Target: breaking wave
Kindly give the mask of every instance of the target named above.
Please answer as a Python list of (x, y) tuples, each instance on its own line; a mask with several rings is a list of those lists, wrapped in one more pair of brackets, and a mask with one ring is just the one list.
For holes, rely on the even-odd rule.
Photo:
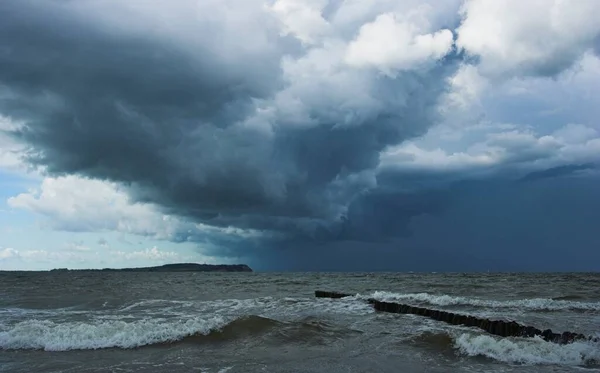
[(600, 366), (600, 344), (589, 342), (577, 342), (565, 345), (560, 345), (546, 342), (539, 338), (515, 339), (504, 338), (499, 339), (486, 335), (474, 335), (466, 333), (456, 338), (455, 346), (461, 354), (469, 356), (482, 356), (503, 362), (530, 365), (558, 365), (581, 366)]
[(153, 345), (160, 345), (183, 342), (214, 342), (246, 338), (256, 338), (261, 335), (270, 335), (275, 341), (318, 342), (322, 337), (357, 332), (351, 329), (337, 327), (311, 316), (291, 322), (280, 321), (262, 316), (252, 315), (226, 317), (220, 316), (190, 318), (185, 320), (178, 318), (154, 318), (130, 321), (99, 318), (93, 321), (79, 322), (65, 322), (59, 323), (48, 320), (32, 320), (20, 322), (12, 326), (0, 325), (0, 350), (34, 350), (57, 351), (105, 349), (111, 348), (130, 349)]
[(259, 298), (239, 299), (227, 299), (208, 301), (177, 301), (158, 299), (141, 300), (118, 309), (118, 313), (136, 312), (150, 314), (156, 311), (162, 314), (167, 313), (175, 315), (216, 314), (229, 314), (233, 313), (254, 314), (260, 314), (269, 316), (282, 315), (303, 315), (307, 313), (336, 314), (349, 314), (360, 315), (374, 313), (372, 307), (364, 302), (357, 302), (353, 299), (334, 300), (330, 299), (298, 298), (288, 297), (284, 298), (263, 297)]
[(372, 298), (382, 301), (404, 301), (415, 302), (440, 306), (471, 306), (493, 308), (515, 308), (533, 310), (568, 310), (591, 311), (600, 311), (600, 302), (579, 302), (575, 301), (540, 298), (513, 300), (487, 300), (483, 299), (458, 296), (444, 295), (437, 295), (426, 293), (409, 293), (405, 294), (382, 291), (377, 291), (369, 295), (360, 295), (359, 297), (363, 299)]
[(540, 338), (501, 338), (484, 334), (475, 334), (460, 332), (444, 331), (425, 331), (407, 340), (411, 344), (417, 346), (433, 349), (438, 353), (457, 351), (460, 355), (474, 357), (481, 356), (508, 364), (539, 365), (555, 365), (593, 367), (600, 366), (600, 344), (593, 342), (584, 341), (563, 345), (547, 342)]
[(85, 350), (93, 349), (116, 348), (128, 349), (151, 345), (179, 342), (188, 339), (211, 336), (217, 336), (225, 339), (263, 332), (277, 325), (277, 321), (257, 316), (247, 316), (228, 320), (219, 316), (204, 318), (193, 318), (185, 320), (146, 319), (128, 322), (116, 320), (109, 321), (56, 323), (48, 320), (33, 320), (20, 322), (6, 330), (0, 332), (0, 349), (10, 350), (23, 349), (30, 349), (52, 351)]
[[(128, 349), (152, 345), (210, 338), (222, 340), (257, 334), (283, 324), (275, 319), (295, 319), (316, 316), (341, 314), (348, 315), (362, 315), (374, 312), (373, 308), (364, 302), (349, 299), (338, 301), (327, 299), (262, 297), (249, 299), (229, 299), (210, 301), (179, 301), (159, 299), (140, 300), (121, 307), (114, 312), (100, 310), (87, 312), (68, 309), (39, 310), (7, 309), (0, 312), (5, 322), (0, 322), (0, 350), (32, 349), (36, 350), (59, 351), (116, 348)], [(311, 322), (303, 322), (295, 324), (288, 332), (300, 335), (314, 333), (315, 324)]]

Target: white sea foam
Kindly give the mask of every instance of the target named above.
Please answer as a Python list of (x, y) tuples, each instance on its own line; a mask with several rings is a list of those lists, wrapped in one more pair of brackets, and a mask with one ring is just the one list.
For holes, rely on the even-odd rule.
[[(308, 298), (291, 298), (279, 299), (271, 297), (248, 299), (231, 299), (208, 301), (179, 301), (155, 299), (142, 300), (112, 311), (99, 311), (94, 313), (92, 319), (75, 322), (59, 322), (46, 319), (40, 320), (46, 314), (28, 314), (28, 319), (16, 323), (0, 324), (0, 349), (41, 349), (51, 351), (110, 348), (132, 348), (159, 343), (176, 341), (193, 334), (207, 334), (220, 328), (236, 318), (247, 315), (255, 315), (284, 320), (313, 315), (350, 314), (355, 315), (368, 314), (374, 312), (373, 308), (364, 302), (353, 299), (336, 300)], [(61, 313), (78, 312), (82, 311), (61, 310)]]
[(71, 307), (67, 308), (43, 309), (32, 309), (16, 307), (11, 307), (7, 308), (0, 308), (0, 317), (6, 317), (23, 316), (32, 317), (36, 315), (41, 316), (48, 316), (66, 314), (82, 314), (89, 313), (89, 311), (83, 311), (75, 310)]
[(600, 365), (600, 345), (592, 342), (577, 342), (570, 344), (562, 345), (546, 342), (539, 338), (518, 339), (502, 338), (496, 338), (486, 335), (474, 335), (465, 332), (456, 339), (455, 346), (462, 354), (470, 356), (483, 356), (507, 363), (550, 365), (564, 365), (575, 366)]
[(228, 299), (208, 301), (180, 301), (158, 300), (142, 300), (122, 308), (117, 313), (139, 312), (150, 315), (155, 312), (180, 316), (204, 314), (223, 315), (225, 316), (251, 314), (275, 318), (283, 318), (309, 314), (366, 314), (374, 312), (373, 308), (364, 302), (348, 298), (339, 300), (307, 298), (285, 298), (281, 299), (270, 297), (261, 297), (249, 299)]
[(278, 299), (270, 297), (239, 300), (232, 299), (219, 301), (207, 302), (202, 305), (202, 312), (213, 312), (221, 314), (240, 313), (249, 313), (274, 318), (282, 318), (321, 314), (336, 314), (363, 315), (375, 312), (371, 306), (362, 301), (358, 302), (354, 299), (338, 299), (290, 298)]
[(136, 309), (144, 309), (148, 307), (165, 306), (184, 305), (191, 305), (195, 302), (189, 301), (166, 300), (164, 299), (148, 299), (146, 300), (142, 300), (121, 308), (118, 310), (123, 312), (130, 311)]
[(46, 320), (30, 320), (21, 322), (0, 331), (0, 349), (41, 349), (49, 351), (58, 351), (109, 348), (113, 347), (124, 348), (133, 348), (153, 344), (178, 341), (187, 336), (199, 334), (207, 334), (224, 326), (228, 322), (225, 318), (218, 316), (207, 318), (192, 318), (184, 320), (174, 320), (148, 319), (129, 322), (118, 320), (90, 322), (78, 322), (56, 323)]
[(490, 300), (458, 296), (444, 295), (437, 295), (426, 293), (406, 293), (406, 294), (381, 291), (377, 291), (368, 295), (360, 295), (359, 297), (363, 299), (372, 298), (382, 301), (406, 301), (423, 303), (440, 306), (449, 306), (460, 305), (493, 308), (513, 308), (533, 310), (579, 310), (596, 311), (600, 310), (600, 302), (581, 302), (562, 300), (556, 300), (543, 298), (539, 298), (512, 300)]
[[(372, 306), (364, 302), (357, 302), (351, 299), (343, 299), (339, 300), (330, 300), (320, 301), (318, 307), (320, 307), (323, 313), (336, 313), (354, 315), (363, 315), (368, 314), (376, 312), (375, 311)], [(313, 303), (312, 307), (315, 307)]]

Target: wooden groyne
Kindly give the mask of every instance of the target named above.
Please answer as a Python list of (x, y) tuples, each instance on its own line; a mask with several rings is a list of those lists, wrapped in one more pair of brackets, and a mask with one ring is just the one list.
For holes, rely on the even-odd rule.
[[(586, 337), (585, 335), (566, 331), (560, 334), (554, 333), (551, 329), (541, 330), (537, 328), (520, 324), (514, 321), (494, 320), (487, 319), (444, 311), (431, 309), (396, 303), (379, 301), (371, 298), (366, 301), (374, 306), (375, 310), (383, 312), (417, 315), (448, 323), (454, 325), (461, 325), (469, 327), (477, 327), (491, 334), (506, 337), (533, 337), (538, 336), (546, 341), (561, 344), (566, 344), (581, 340), (587, 340), (598, 342), (600, 338)], [(338, 299), (355, 295), (345, 293), (322, 291), (315, 291), (315, 296), (321, 298), (333, 298)]]

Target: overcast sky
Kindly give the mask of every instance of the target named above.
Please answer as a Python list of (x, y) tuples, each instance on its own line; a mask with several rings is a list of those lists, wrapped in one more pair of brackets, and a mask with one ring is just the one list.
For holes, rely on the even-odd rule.
[(246, 263), (258, 270), (547, 271), (600, 270), (600, 22), (600, 0), (181, 0), (177, 1), (117, 0), (1, 0), (0, 5), (0, 269), (96, 268), (153, 265), (175, 262)]

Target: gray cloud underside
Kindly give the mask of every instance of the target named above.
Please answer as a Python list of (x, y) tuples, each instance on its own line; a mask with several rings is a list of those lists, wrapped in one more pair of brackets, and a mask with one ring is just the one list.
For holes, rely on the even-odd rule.
[[(478, 180), (466, 180), (449, 184), (444, 188), (417, 193), (416, 198), (423, 197), (427, 201), (437, 201), (437, 209), (421, 210), (430, 212), (416, 215), (400, 228), (411, 233), (383, 244), (377, 241), (369, 242), (341, 239), (334, 242), (322, 242), (308, 246), (301, 242), (288, 242), (284, 250), (276, 250), (253, 262), (258, 268), (282, 268), (296, 270), (337, 271), (341, 270), (432, 271), (597, 271), (600, 252), (596, 249), (600, 243), (600, 237), (595, 232), (600, 216), (600, 195), (597, 191), (600, 184), (600, 174), (589, 177), (575, 175), (559, 178), (542, 178), (533, 182), (523, 183), (501, 178)], [(378, 215), (375, 222), (365, 218), (363, 222), (371, 228), (385, 221), (385, 214), (392, 219), (399, 217), (398, 211), (390, 208)]]
[(554, 167), (540, 171), (535, 171), (528, 174), (520, 180), (524, 182), (529, 182), (549, 178), (555, 178), (563, 176), (567, 176), (578, 173), (578, 172), (592, 170), (596, 169), (597, 165), (590, 163), (585, 164), (569, 165), (565, 165)]
[[(163, 206), (168, 212), (193, 218), (209, 224), (303, 232), (337, 219), (351, 201), (371, 181), (349, 176), (377, 168), (380, 152), (386, 147), (423, 133), (433, 124), (437, 99), (445, 91), (444, 79), (454, 71), (457, 59), (448, 58), (429, 71), (406, 72), (395, 78), (371, 77), (377, 81), (369, 95), (378, 102), (380, 109), (365, 120), (357, 113), (355, 122), (343, 127), (324, 111), (312, 113), (314, 125), (301, 127), (289, 125), (281, 118), (273, 135), (234, 125), (254, 113), (252, 99), (270, 99), (282, 86), (279, 58), (285, 53), (297, 53), (299, 46), (293, 40), (281, 38), (274, 31), (271, 35), (275, 47), (270, 55), (261, 55), (260, 59), (239, 61), (239, 65), (224, 65), (207, 51), (196, 51), (197, 58), (159, 41), (108, 33), (100, 27), (89, 26), (66, 14), (40, 7), (9, 1), (2, 4), (0, 78), (7, 89), (0, 103), (3, 114), (26, 121), (27, 126), (12, 134), (32, 147), (27, 159), (32, 164), (44, 166), (49, 174), (73, 173), (130, 184), (135, 198)], [(329, 97), (315, 98), (326, 102)]]

